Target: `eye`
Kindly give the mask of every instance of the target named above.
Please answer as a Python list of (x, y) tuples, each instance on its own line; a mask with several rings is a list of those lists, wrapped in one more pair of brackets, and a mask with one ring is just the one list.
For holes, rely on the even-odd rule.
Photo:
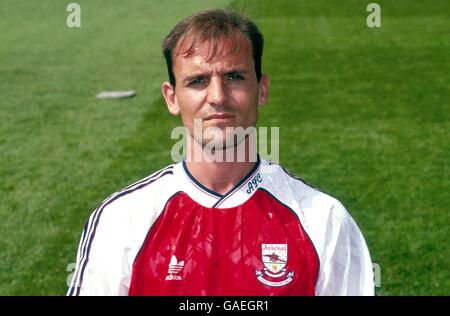
[(229, 79), (234, 81), (239, 80), (244, 80), (244, 78), (238, 73), (230, 73), (229, 75)]
[(192, 87), (198, 87), (203, 85), (206, 84), (207, 79), (203, 77), (198, 77), (190, 81), (187, 85), (187, 86)]
[(193, 80), (188, 84), (193, 85), (197, 85), (203, 83), (204, 83), (204, 79), (202, 78), (197, 78)]

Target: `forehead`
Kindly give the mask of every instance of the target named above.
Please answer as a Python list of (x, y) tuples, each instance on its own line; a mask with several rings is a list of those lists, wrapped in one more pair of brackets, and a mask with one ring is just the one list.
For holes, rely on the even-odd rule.
[(182, 73), (196, 71), (225, 71), (237, 68), (244, 70), (249, 70), (254, 67), (251, 43), (248, 39), (243, 36), (228, 38), (201, 42), (203, 43), (193, 45), (187, 40), (182, 41), (175, 51), (173, 62), (173, 67), (174, 73)]

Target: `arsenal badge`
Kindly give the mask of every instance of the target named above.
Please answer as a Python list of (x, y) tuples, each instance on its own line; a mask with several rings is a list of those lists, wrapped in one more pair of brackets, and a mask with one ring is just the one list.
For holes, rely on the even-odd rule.
[(290, 283), (293, 279), (294, 273), (293, 271), (287, 272), (285, 268), (288, 258), (288, 244), (262, 244), (262, 261), (265, 267), (263, 271), (256, 270), (256, 275), (258, 280), (262, 283), (266, 285), (274, 287), (278, 287), (286, 285)]

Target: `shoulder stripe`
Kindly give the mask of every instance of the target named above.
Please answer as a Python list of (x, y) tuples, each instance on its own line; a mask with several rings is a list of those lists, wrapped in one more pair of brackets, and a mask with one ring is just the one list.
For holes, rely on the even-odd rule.
[[(127, 190), (131, 190), (141, 184), (147, 181), (151, 180), (155, 178), (163, 172), (167, 170), (171, 170), (173, 169), (173, 165), (172, 165), (155, 172), (149, 176), (130, 185), (123, 189), (114, 193), (104, 200), (100, 206), (95, 210), (93, 216), (92, 215), (93, 221), (91, 221), (91, 224), (94, 220), (95, 221), (96, 216), (96, 212), (97, 214), (99, 209), (100, 208), (106, 203), (112, 199), (113, 199), (118, 195)], [(89, 225), (89, 236), (92, 226), (93, 225)], [(83, 243), (84, 245), (84, 240)]]
[[(73, 288), (70, 291), (69, 295), (79, 295), (85, 269), (89, 259), (89, 254), (90, 250), (96, 231), (99, 221), (101, 215), (105, 207), (114, 201), (119, 198), (142, 188), (156, 181), (164, 176), (168, 174), (172, 174), (172, 170), (167, 170), (164, 172), (159, 172), (153, 177), (149, 179), (144, 183), (138, 186), (133, 186), (128, 190), (119, 192), (113, 195), (104, 202), (93, 214), (91, 223), (89, 231), (85, 238), (84, 244), (82, 247), (82, 252), (77, 274), (75, 275)], [(80, 284), (76, 287), (75, 284)], [(76, 294), (74, 293), (76, 290)]]
[(86, 232), (83, 233), (83, 240), (80, 246), (81, 249), (79, 265), (77, 266), (77, 270), (72, 281), (71, 288), (68, 294), (70, 296), (75, 295), (79, 295), (85, 269), (89, 259), (89, 252), (95, 235), (99, 220), (104, 208), (111, 203), (119, 198), (135, 191), (143, 188), (148, 185), (169, 174), (173, 174), (172, 170), (173, 166), (168, 167), (163, 169), (146, 178), (131, 185), (128, 188), (115, 193), (105, 200), (100, 207), (97, 208), (91, 216), (90, 219), (85, 227)]
[(72, 296), (77, 277), (79, 275), (79, 271), (78, 266), (82, 259), (84, 255), (84, 247), (86, 239), (86, 237), (91, 229), (92, 222), (95, 217), (98, 210), (98, 208), (96, 208), (94, 212), (90, 215), (84, 226), (84, 227), (81, 239), (79, 246), (77, 258), (77, 265), (76, 270), (72, 279), (70, 287), (68, 294), (68, 296)]
[[(164, 168), (153, 173), (147, 177), (132, 184), (121, 190), (114, 193), (104, 200), (100, 206), (93, 212), (87, 221), (83, 231), (82, 240), (80, 244), (80, 258), (83, 258), (86, 251), (86, 247), (87, 245), (86, 241), (86, 237), (91, 235), (92, 231), (92, 223), (96, 220), (98, 213), (99, 209), (106, 203), (110, 200), (115, 198), (117, 195), (126, 190), (132, 189), (137, 186), (156, 177), (166, 170), (173, 170), (173, 164)], [(75, 275), (71, 283), (71, 288), (76, 282), (76, 278), (77, 274), (73, 274)], [(73, 295), (70, 292), (69, 295)]]
[(174, 166), (175, 165), (170, 165), (166, 167), (157, 171), (143, 179), (140, 180), (126, 187), (120, 191), (119, 192), (127, 190), (134, 186), (138, 185), (160, 174), (164, 171), (168, 170), (172, 170)]
[(321, 190), (313, 186), (304, 180), (292, 174), (286, 169), (280, 165), (278, 166), (290, 177), (294, 179), (299, 181), (315, 190), (316, 190), (323, 193), (325, 193), (321, 191)]

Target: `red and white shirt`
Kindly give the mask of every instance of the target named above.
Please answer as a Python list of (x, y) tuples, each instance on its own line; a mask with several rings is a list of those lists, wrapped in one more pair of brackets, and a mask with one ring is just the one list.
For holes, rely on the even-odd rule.
[(93, 212), (85, 226), (79, 246), (76, 269), (67, 295), (215, 295), (245, 296), (274, 295), (374, 295), (374, 284), (372, 264), (365, 240), (354, 220), (338, 200), (311, 187), (276, 164), (259, 160), (254, 168), (235, 188), (222, 195), (205, 188), (191, 176), (184, 162), (169, 166), (110, 196)]

